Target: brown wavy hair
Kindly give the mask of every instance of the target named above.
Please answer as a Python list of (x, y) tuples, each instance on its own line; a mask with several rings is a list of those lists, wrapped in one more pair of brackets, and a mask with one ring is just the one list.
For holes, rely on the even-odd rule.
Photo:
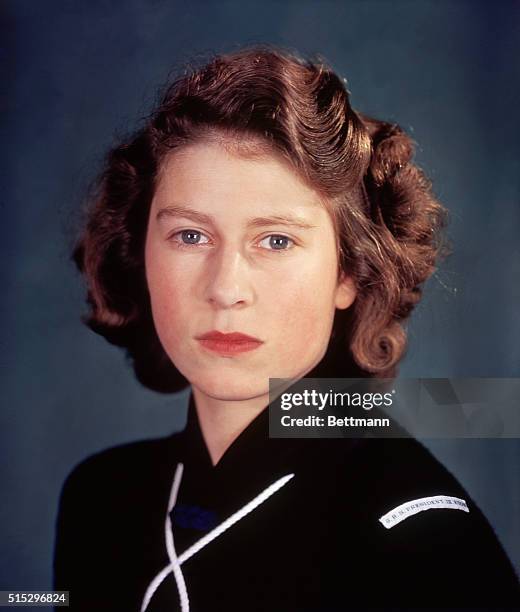
[(394, 377), (406, 347), (406, 335), (403, 325), (422, 295), (422, 286), (435, 269), (436, 261), (447, 252), (442, 236), (448, 213), (433, 196), (430, 181), (413, 162), (414, 142), (398, 125), (371, 118), (353, 109), (343, 80), (321, 59), (303, 59), (295, 53), (263, 44), (216, 56), (200, 67), (189, 67), (169, 85), (141, 129), (110, 151), (86, 212), (87, 218), (74, 249), (73, 259), (87, 280), (89, 313), (82, 318), (90, 328), (126, 351), (138, 379), (147, 387), (164, 392), (178, 391), (188, 384), (167, 356), (154, 329), (144, 267), (144, 245), (150, 205), (161, 164), (167, 155), (182, 146), (200, 140), (215, 139), (242, 155), (278, 154), (309, 185), (324, 198), (336, 228), (339, 268), (354, 278), (358, 297), (349, 309), (336, 312), (331, 340), (320, 375)]

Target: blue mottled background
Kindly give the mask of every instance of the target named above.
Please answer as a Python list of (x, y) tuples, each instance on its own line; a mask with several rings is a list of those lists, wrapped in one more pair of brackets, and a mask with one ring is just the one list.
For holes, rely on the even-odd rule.
[[(417, 158), (432, 178), (438, 195), (452, 213), (450, 236), (456, 251), (429, 283), (426, 296), (410, 326), (410, 348), (401, 373), (406, 376), (519, 376), (520, 359), (520, 182), (519, 127), (520, 3), (513, 1), (283, 1), (211, 0), (191, 2), (151, 0), (29, 1), (3, 2), (1, 18), (1, 212), (1, 418), (0, 589), (41, 589), (50, 587), (55, 515), (61, 484), (73, 465), (91, 453), (118, 443), (167, 433), (184, 425), (186, 396), (160, 396), (140, 387), (119, 351), (81, 326), (79, 318), (84, 309), (82, 284), (68, 258), (80, 207), (89, 183), (116, 134), (130, 129), (149, 110), (157, 86), (185, 61), (213, 51), (228, 51), (244, 43), (269, 42), (324, 56), (347, 79), (355, 108), (402, 124), (419, 144)], [(515, 564), (520, 570), (520, 441), (516, 440), (430, 441), (429, 446), (452, 469), (486, 513)]]

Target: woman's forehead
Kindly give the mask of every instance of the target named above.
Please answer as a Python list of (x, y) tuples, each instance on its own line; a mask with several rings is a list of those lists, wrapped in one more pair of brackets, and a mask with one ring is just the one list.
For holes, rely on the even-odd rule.
[(231, 213), (249, 219), (256, 217), (287, 217), (311, 225), (319, 221), (325, 211), (322, 199), (318, 193), (304, 183), (296, 172), (274, 155), (264, 154), (255, 158), (245, 157), (214, 143), (197, 143), (185, 146), (171, 154), (165, 159), (157, 182), (154, 200), (154, 210), (165, 210), (164, 217), (180, 215), (190, 211), (206, 214)]

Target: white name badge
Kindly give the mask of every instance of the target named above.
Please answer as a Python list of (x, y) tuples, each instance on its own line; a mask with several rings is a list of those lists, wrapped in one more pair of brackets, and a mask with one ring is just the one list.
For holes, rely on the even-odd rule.
[(385, 528), (389, 529), (407, 518), (425, 510), (436, 509), (446, 509), (461, 510), (465, 512), (469, 512), (466, 501), (462, 499), (454, 497), (441, 495), (426, 497), (413, 500), (403, 503), (379, 518), (379, 520)]

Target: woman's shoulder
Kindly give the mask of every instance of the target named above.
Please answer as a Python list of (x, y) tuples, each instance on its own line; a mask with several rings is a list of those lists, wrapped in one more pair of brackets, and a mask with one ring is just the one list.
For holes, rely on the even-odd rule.
[[(384, 544), (401, 541), (408, 546), (411, 539), (418, 545), (432, 537), (438, 542), (460, 536), (461, 530), (468, 534), (480, 534), (488, 543), (496, 538), (487, 519), (465, 487), (451, 471), (421, 442), (413, 438), (365, 438), (338, 444), (335, 464), (331, 473), (326, 467), (318, 471), (324, 474), (322, 488), (334, 489), (334, 496), (338, 501), (341, 518), (348, 511), (355, 523), (366, 525), (372, 536)], [(429, 541), (428, 546), (434, 545), (434, 541)]]
[[(372, 568), (381, 579), (380, 585), (387, 594), (389, 600), (402, 598), (402, 583), (400, 575), (406, 576), (411, 601), (422, 602), (432, 580), (436, 580), (436, 597), (445, 604), (505, 602), (520, 604), (520, 592), (516, 573), (488, 520), (465, 488), (448, 468), (421, 442), (412, 438), (379, 439), (371, 438), (358, 443), (358, 452), (350, 455), (350, 461), (344, 462), (345, 482), (353, 485), (346, 487), (342, 506), (342, 520), (356, 525), (357, 532), (364, 542), (372, 560)], [(346, 529), (347, 536), (352, 537), (352, 530)], [(437, 600), (431, 595), (429, 605)]]
[(450, 469), (426, 447), (424, 443), (412, 437), (400, 438), (367, 439), (362, 446), (361, 456), (377, 475), (379, 479), (383, 477), (388, 486), (396, 486), (400, 484), (405, 487), (412, 486), (447, 486), (454, 489), (463, 490), (460, 484)]
[[(482, 526), (487, 523), (481, 511), (466, 489), (448, 467), (441, 462), (421, 441), (411, 438), (365, 439), (356, 461), (357, 468), (362, 476), (358, 481), (359, 488), (370, 501), (370, 507), (377, 516), (377, 520), (383, 527), (390, 529), (406, 521), (406, 528), (417, 522), (414, 518), (411, 524), (407, 519), (425, 510), (443, 510), (442, 514), (427, 514), (428, 520), (441, 518), (446, 521), (446, 526), (472, 523)], [(454, 514), (445, 510), (458, 510)], [(420, 524), (426, 515), (421, 515)]]
[[(137, 547), (143, 542), (149, 542), (142, 555), (151, 557), (162, 554), (150, 542), (160, 542), (165, 509), (180, 447), (180, 434), (122, 444), (92, 454), (73, 467), (66, 478), (62, 487), (56, 519), (56, 535), (54, 553), (54, 585), (57, 590), (70, 590), (75, 592), (79, 601), (99, 600), (101, 592), (110, 593), (110, 579), (121, 575), (121, 566), (132, 572), (132, 563), (125, 565), (127, 559), (132, 560), (132, 547)], [(96, 595), (92, 589), (92, 583), (101, 590)], [(90, 603), (81, 609), (96, 609)]]
[(75, 465), (68, 474), (63, 484), (60, 498), (61, 506), (69, 500), (102, 499), (106, 502), (115, 497), (121, 499), (125, 491), (141, 490), (145, 493), (152, 480), (158, 488), (162, 480), (167, 487), (174, 472), (180, 445), (180, 433), (174, 433), (167, 436), (124, 443), (93, 453)]

